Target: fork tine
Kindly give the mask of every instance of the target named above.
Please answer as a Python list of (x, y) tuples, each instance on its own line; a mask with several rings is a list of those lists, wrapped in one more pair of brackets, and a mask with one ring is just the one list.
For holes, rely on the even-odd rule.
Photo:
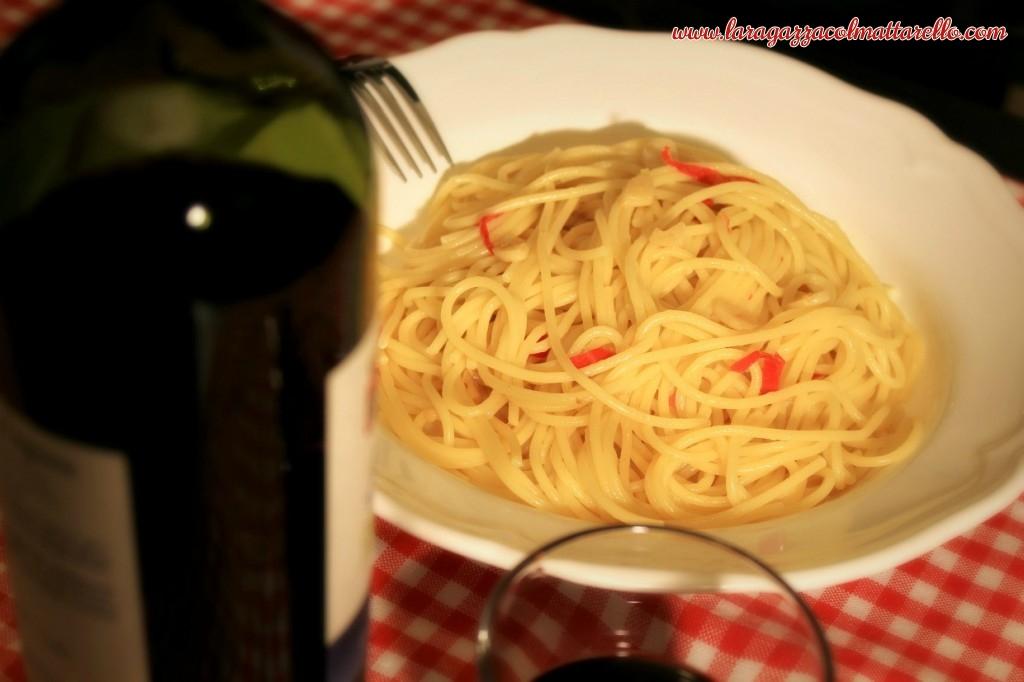
[(381, 68), (386, 75), (393, 79), (407, 97), (411, 109), (416, 116), (418, 121), (431, 138), (432, 142), (450, 164), (454, 163), (450, 154), (440, 134), (415, 90), (402, 73), (389, 62), (385, 62)]
[[(391, 167), (399, 176), (403, 182), (408, 181), (407, 177), (385, 143), (378, 129), (379, 125), (375, 121), (373, 116), (367, 115), (364, 117), (368, 125), (368, 130), (376, 148), (380, 149)], [(365, 102), (366, 94), (362, 92), (357, 83), (353, 83), (353, 91), (357, 99), (361, 102)], [(363, 104), (364, 112), (369, 105)]]
[(408, 138), (412, 141), (420, 156), (429, 166), (432, 171), (436, 173), (437, 169), (419, 136), (414, 130), (401, 106), (384, 79), (377, 79), (370, 77), (367, 82), (375, 84), (374, 91), (378, 93)]
[(409, 165), (419, 177), (423, 177), (422, 172), (389, 118), (374, 95), (374, 90), (366, 85), (373, 79), (358, 71), (354, 90), (361, 95), (360, 99), (374, 116), (378, 119), (378, 123), (383, 130), (384, 135), (379, 135), (378, 139), (386, 136), (398, 150)]
[(388, 147), (384, 142), (378, 130), (378, 124), (373, 121), (372, 117), (367, 116), (368, 128), (371, 137), (375, 147), (381, 150), (391, 168), (396, 172), (403, 182), (407, 182), (408, 179)]

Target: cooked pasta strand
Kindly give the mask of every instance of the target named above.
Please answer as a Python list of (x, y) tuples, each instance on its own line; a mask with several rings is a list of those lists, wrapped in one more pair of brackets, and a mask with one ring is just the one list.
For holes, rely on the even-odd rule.
[(924, 345), (837, 225), (811, 210), (777, 182), (750, 169), (723, 163), (702, 163), (700, 177), (687, 176), (688, 151), (668, 139), (641, 140), (484, 161), (444, 182), (426, 209), (426, 223), (416, 239), (391, 239), (395, 246), (385, 257), (380, 298), (381, 408), (383, 422), (419, 455), (473, 482), (536, 507), (587, 519), (711, 526), (750, 522), (797, 511), (826, 501), (876, 470), (910, 457), (923, 439), (923, 425), (902, 409), (924, 357)]

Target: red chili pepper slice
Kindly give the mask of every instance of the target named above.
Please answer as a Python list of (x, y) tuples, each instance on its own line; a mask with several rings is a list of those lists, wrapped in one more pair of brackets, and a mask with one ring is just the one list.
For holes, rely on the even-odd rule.
[(691, 177), (698, 182), (709, 186), (731, 181), (738, 181), (757, 182), (750, 178), (739, 176), (727, 176), (714, 169), (702, 165), (678, 161), (672, 157), (668, 145), (662, 149), (661, 155), (664, 162), (682, 173)]
[(761, 390), (761, 394), (776, 391), (780, 388), (781, 377), (785, 362), (781, 356), (774, 354), (766, 358), (762, 366), (762, 370), (763, 380)]
[(781, 375), (785, 365), (784, 359), (777, 354), (770, 354), (763, 351), (753, 351), (735, 362), (730, 367), (730, 371), (745, 372), (756, 362), (761, 361), (762, 375), (762, 383), (760, 394), (776, 391), (780, 386)]
[(606, 348), (601, 347), (585, 351), (570, 358), (575, 367), (579, 368), (583, 368), (592, 364), (613, 356), (615, 352)]
[(490, 255), (494, 255), (494, 246), (490, 235), (489, 226), (492, 221), (502, 215), (501, 213), (497, 213), (493, 214), (486, 214), (480, 218), (478, 225), (481, 237), (485, 247)]
[(730, 366), (730, 370), (738, 372), (744, 372), (752, 365), (763, 357), (769, 355), (762, 351), (754, 351), (736, 361)]

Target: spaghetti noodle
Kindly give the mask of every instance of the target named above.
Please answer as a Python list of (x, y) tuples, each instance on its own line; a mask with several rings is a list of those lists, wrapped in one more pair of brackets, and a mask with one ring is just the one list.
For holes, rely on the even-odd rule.
[(610, 146), (587, 146), (523, 156), (486, 159), (442, 183), (427, 208), (424, 229), (415, 241), (396, 246), (381, 265), (380, 399), (383, 423), (419, 455), (486, 489), (539, 508), (584, 519), (717, 525), (744, 523), (813, 507), (876, 471), (908, 457), (923, 440), (922, 424), (901, 409), (924, 357), (924, 347), (882, 285), (835, 224), (805, 207), (793, 194), (767, 176), (738, 165), (685, 161), (686, 149), (668, 140), (641, 139)]

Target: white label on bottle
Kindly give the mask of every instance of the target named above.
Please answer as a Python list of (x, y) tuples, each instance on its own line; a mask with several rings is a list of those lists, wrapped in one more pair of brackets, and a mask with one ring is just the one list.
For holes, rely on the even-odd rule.
[(144, 682), (148, 675), (128, 464), (118, 453), (82, 445), (44, 433), (0, 401), (0, 494), (3, 504), (8, 560), (28, 676), (34, 682)]
[[(341, 636), (363, 608), (366, 601), (374, 550), (371, 499), (376, 407), (374, 362), (377, 338), (375, 333), (368, 333), (346, 359), (328, 374), (327, 384), (325, 508), (327, 605), (325, 623), (325, 641), (329, 646)], [(376, 323), (371, 323), (369, 329), (376, 330)]]

